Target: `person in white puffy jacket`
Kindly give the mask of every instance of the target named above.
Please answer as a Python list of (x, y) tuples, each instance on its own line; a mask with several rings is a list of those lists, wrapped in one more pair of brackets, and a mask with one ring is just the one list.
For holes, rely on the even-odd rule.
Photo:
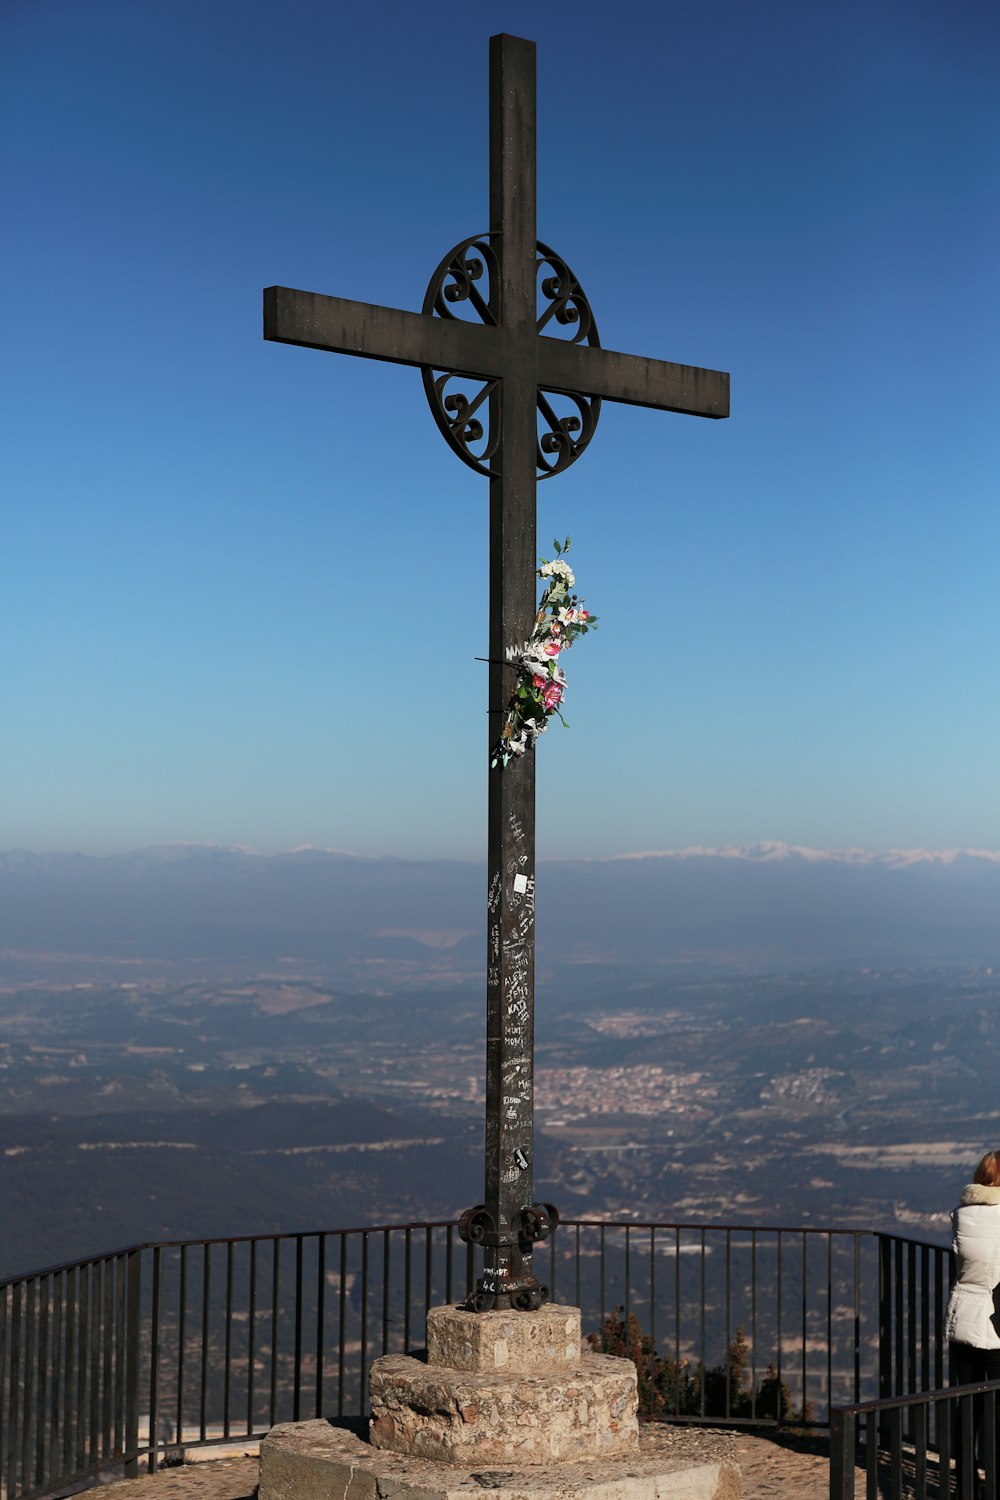
[(959, 1205), (952, 1213), (953, 1247), (958, 1263), (958, 1276), (950, 1296), (945, 1319), (945, 1332), (952, 1345), (956, 1383), (964, 1384), (987, 1380), (1000, 1380), (1000, 1307), (993, 1297), (1000, 1287), (1000, 1150), (987, 1152), (977, 1167), (972, 1181), (963, 1191)]
[[(957, 1279), (951, 1293), (945, 1317), (945, 1329), (952, 1355), (952, 1384), (962, 1385), (1000, 1380), (1000, 1149), (985, 1154), (952, 1215), (953, 1249), (957, 1258)], [(965, 1450), (961, 1435), (961, 1414), (957, 1408), (953, 1413), (952, 1432), (959, 1496), (964, 1493)], [(985, 1399), (973, 1397), (973, 1462), (983, 1460), (981, 1437)], [(1000, 1430), (1000, 1395), (997, 1399), (997, 1425)], [(996, 1451), (1000, 1455), (1000, 1433), (998, 1429)]]

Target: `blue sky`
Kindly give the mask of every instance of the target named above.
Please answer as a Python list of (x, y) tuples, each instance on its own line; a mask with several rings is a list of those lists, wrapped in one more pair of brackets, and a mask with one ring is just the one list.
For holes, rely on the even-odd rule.
[(723, 424), (606, 405), (593, 446), (571, 471), (539, 488), (539, 540), (571, 533), (579, 585), (603, 626), (567, 658), (569, 733), (554, 727), (539, 746), (539, 855), (558, 856), (782, 839), (821, 847), (1000, 847), (997, 557), (997, 75), (1000, 17), (992, 0), (745, 3), (472, 7), (284, 0), (6, 0), (2, 13), (6, 300), (2, 401), (6, 479), (0, 585), (4, 670), (0, 847), (110, 851), (163, 840), (233, 841), (268, 851), (309, 842), (374, 854), (480, 856), (485, 828), (486, 485), (448, 451), (427, 412), (417, 372), (263, 343), (260, 290), (273, 282), (415, 309), (443, 252), (487, 224), (487, 37), (501, 29), (538, 41), (539, 235), (567, 258), (590, 295), (605, 346), (733, 371), (733, 417)]

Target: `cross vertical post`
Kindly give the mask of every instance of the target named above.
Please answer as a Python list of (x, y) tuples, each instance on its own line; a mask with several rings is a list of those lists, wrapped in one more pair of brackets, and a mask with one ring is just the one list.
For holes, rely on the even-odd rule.
[[(506, 380), (491, 399), (499, 405), (499, 472), (490, 478), (490, 632), (489, 733), (492, 747), (499, 738), (515, 674), (504, 664), (506, 648), (530, 637), (536, 612), (536, 379), (534, 368), (536, 313), (535, 147), (535, 47), (528, 41), (499, 35), (490, 41), (490, 232), (498, 237), (499, 272), (491, 310), (499, 326), (514, 335), (525, 365), (523, 380)], [(528, 753), (503, 768), (496, 764), (488, 773), (487, 1051), (486, 1075), (484, 1273), (475, 1296), (487, 1305), (505, 1305), (508, 1298), (534, 1302), (529, 1256), (518, 1239), (519, 1214), (532, 1206), (535, 810), (535, 757)]]

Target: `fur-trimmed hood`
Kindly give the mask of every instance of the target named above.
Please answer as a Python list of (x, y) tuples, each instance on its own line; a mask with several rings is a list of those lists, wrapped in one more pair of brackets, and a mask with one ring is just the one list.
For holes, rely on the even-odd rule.
[(1000, 1206), (1000, 1186), (990, 1186), (973, 1183), (966, 1186), (963, 1190), (960, 1201), (961, 1206), (977, 1205), (990, 1206)]

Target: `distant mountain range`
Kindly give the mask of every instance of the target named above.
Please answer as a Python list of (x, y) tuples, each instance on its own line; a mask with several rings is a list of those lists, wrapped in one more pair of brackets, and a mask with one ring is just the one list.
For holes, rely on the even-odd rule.
[[(539, 865), (537, 902), (539, 963), (632, 965), (697, 964), (755, 969), (819, 964), (1000, 963), (1000, 852), (971, 850), (822, 851), (768, 842), (746, 847), (642, 852), (606, 859), (547, 861)], [(483, 962), (485, 871), (474, 862), (372, 858), (310, 847), (268, 856), (236, 847), (168, 844), (112, 856), (0, 852), (0, 949), (10, 952), (98, 954), (119, 957), (270, 963), (286, 957), (328, 967), (398, 961), (434, 972), (477, 973)]]

